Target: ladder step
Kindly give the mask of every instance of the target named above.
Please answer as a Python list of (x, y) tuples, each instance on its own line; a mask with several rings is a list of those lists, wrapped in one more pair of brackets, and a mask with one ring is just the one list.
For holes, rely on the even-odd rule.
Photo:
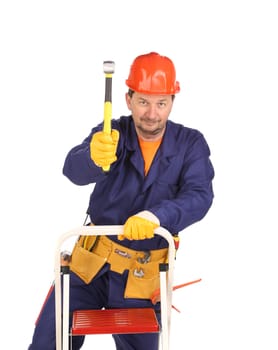
[(155, 312), (152, 308), (130, 308), (128, 309), (113, 309), (91, 310), (78, 310), (73, 313), (73, 322), (71, 331), (72, 335), (104, 334), (116, 334), (139, 333), (157, 333), (160, 331), (160, 327), (156, 317)]

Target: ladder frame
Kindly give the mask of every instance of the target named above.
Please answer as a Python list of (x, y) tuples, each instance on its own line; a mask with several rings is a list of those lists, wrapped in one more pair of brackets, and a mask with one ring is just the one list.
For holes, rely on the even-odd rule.
[[(119, 225), (101, 225), (99, 226), (82, 226), (64, 233), (58, 239), (55, 252), (55, 312), (56, 334), (56, 350), (68, 350), (69, 342), (69, 288), (64, 288), (63, 306), (62, 308), (61, 295), (61, 275), (60, 256), (62, 245), (71, 237), (83, 235), (107, 235), (105, 236), (122, 234), (123, 226)], [(165, 272), (160, 272), (161, 309), (161, 326), (162, 324), (161, 338), (162, 350), (169, 350), (169, 343), (171, 323), (172, 295), (173, 277), (175, 257), (175, 249), (173, 237), (166, 229), (160, 227), (155, 230), (155, 234), (163, 237), (168, 243), (168, 269), (167, 278)], [(66, 278), (67, 278), (66, 283), (69, 287), (69, 275), (65, 274)], [(64, 316), (62, 322), (62, 310), (64, 310)]]

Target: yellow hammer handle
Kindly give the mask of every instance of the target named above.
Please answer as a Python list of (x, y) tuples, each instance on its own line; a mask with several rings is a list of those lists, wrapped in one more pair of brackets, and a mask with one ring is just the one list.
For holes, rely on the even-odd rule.
[[(103, 132), (108, 133), (106, 134), (111, 134), (111, 128), (112, 110), (111, 93), (110, 91), (110, 96), (108, 96), (108, 101), (106, 97), (105, 99), (104, 106), (104, 115)], [(112, 74), (105, 74), (106, 79), (106, 83), (109, 79), (112, 79)], [(110, 165), (109, 165), (102, 168), (106, 172), (110, 170)], [(106, 85), (106, 90), (107, 88), (107, 83)], [(111, 86), (110, 84), (110, 88), (111, 90)]]

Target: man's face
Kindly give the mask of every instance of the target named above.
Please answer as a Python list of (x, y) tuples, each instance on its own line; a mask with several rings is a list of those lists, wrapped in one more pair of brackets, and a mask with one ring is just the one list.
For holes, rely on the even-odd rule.
[(172, 95), (151, 95), (134, 92), (131, 98), (126, 92), (126, 101), (128, 109), (131, 111), (135, 126), (138, 136), (147, 141), (153, 141), (158, 139), (162, 137), (164, 133), (166, 126), (167, 121), (173, 105), (173, 100)]

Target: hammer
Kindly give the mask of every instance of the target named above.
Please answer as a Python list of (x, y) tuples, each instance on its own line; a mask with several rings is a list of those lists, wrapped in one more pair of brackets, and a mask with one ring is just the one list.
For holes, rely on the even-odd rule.
[[(108, 134), (111, 134), (111, 130), (112, 108), (112, 74), (114, 73), (115, 65), (114, 61), (104, 61), (103, 64), (103, 68), (105, 75), (105, 92), (104, 109), (104, 113), (103, 132), (104, 132)], [(110, 170), (110, 165), (103, 167), (103, 171), (107, 171), (106, 172)]]

